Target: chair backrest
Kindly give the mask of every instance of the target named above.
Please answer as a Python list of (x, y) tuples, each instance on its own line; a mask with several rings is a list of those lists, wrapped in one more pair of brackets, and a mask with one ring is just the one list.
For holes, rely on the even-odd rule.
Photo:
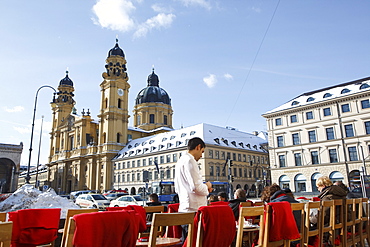
[(188, 225), (188, 238), (187, 247), (191, 247), (193, 243), (194, 225), (194, 214), (195, 213), (192, 212), (188, 213), (154, 213), (150, 234), (148, 247), (155, 247), (156, 245), (156, 241), (158, 233), (158, 228), (162, 226), (169, 226)]
[(308, 246), (309, 240), (310, 237), (314, 236), (319, 235), (319, 231), (317, 227), (311, 227), (311, 218), (317, 219), (316, 220), (316, 224), (319, 225), (320, 223), (320, 201), (316, 201), (314, 202), (307, 202), (305, 205), (305, 216), (304, 235), (304, 244)]
[(369, 200), (368, 198), (361, 198), (362, 211), (361, 226), (359, 231), (360, 233), (361, 244), (364, 246), (365, 246), (365, 242), (364, 244), (365, 238), (369, 244), (370, 239), (370, 235), (369, 214), (370, 209)]
[(343, 246), (348, 246), (353, 245), (353, 238), (352, 233), (354, 233), (353, 228), (354, 224), (354, 220), (353, 222), (355, 216), (354, 213), (354, 204), (355, 200), (353, 199), (346, 199), (344, 203), (345, 207), (344, 208), (345, 211), (344, 216), (343, 236), (344, 236), (343, 242)]
[(98, 212), (98, 209), (96, 208), (92, 208), (94, 209), (68, 209), (67, 212), (65, 221), (63, 231), (62, 237), (61, 244), (62, 247), (65, 246), (66, 242), (66, 239), (68, 226), (70, 223), (70, 219), (75, 215), (81, 214), (83, 213), (87, 213)]
[(24, 209), (8, 213), (9, 218), (8, 221), (13, 221), (12, 244), (16, 246), (21, 244), (36, 245), (41, 245), (48, 244), (52, 242), (57, 238), (57, 234), (59, 226), (61, 208), (44, 208), (42, 209)]
[(245, 201), (247, 202), (240, 202), (240, 207), (249, 207), (253, 206), (253, 202), (249, 201)]
[(353, 240), (353, 244), (355, 245), (360, 242), (361, 242), (360, 236), (361, 235), (357, 233), (361, 230), (358, 229), (361, 229), (362, 217), (363, 212), (362, 205), (362, 198), (356, 198), (355, 200), (354, 198), (353, 211), (354, 209), (353, 216), (354, 214), (353, 225), (353, 233), (355, 233), (356, 234), (352, 234)]
[(265, 247), (280, 246), (285, 244), (287, 240), (292, 240), (299, 239), (301, 235), (299, 233), (295, 219), (289, 202), (284, 201), (282, 202), (275, 202), (269, 203), (265, 205), (264, 228), (261, 236), (260, 237), (260, 242), (262, 242), (262, 246)]
[(139, 227), (137, 219), (138, 215), (133, 211), (106, 211), (102, 212), (99, 212), (83, 214), (79, 214), (72, 217), (67, 230), (67, 241), (66, 246), (71, 247), (92, 246), (107, 247), (116, 246), (114, 247), (129, 246), (135, 246), (139, 231)]
[[(241, 247), (243, 243), (243, 229), (244, 225), (245, 217), (258, 217), (259, 215), (260, 221), (260, 226), (262, 226), (265, 224), (263, 223), (264, 207), (262, 206), (257, 206), (255, 207), (241, 207), (240, 210), (238, 224), (238, 228), (236, 242), (236, 247)], [(262, 232), (260, 227), (259, 231)]]
[(335, 220), (335, 207), (334, 200), (323, 200), (325, 201), (321, 201), (320, 208), (320, 213), (321, 211), (320, 217), (320, 221), (319, 219), (320, 224), (318, 224), (319, 236), (319, 246), (323, 246), (324, 234), (325, 233), (329, 233), (333, 235)]
[(297, 223), (298, 230), (300, 233), (300, 237), (296, 239), (290, 240), (286, 240), (286, 241), (285, 245), (290, 246), (290, 243), (293, 241), (299, 241), (301, 247), (302, 245), (303, 247), (304, 235), (304, 229), (305, 211), (305, 204), (307, 203), (290, 203), (290, 205), (296, 221)]
[(194, 219), (195, 228), (197, 229), (196, 238), (196, 247), (209, 246), (228, 247), (233, 241), (235, 237), (236, 233), (236, 228), (235, 217), (233, 211), (230, 206), (222, 205), (217, 205), (213, 206), (204, 206), (199, 208), (196, 215)]
[(148, 213), (163, 213), (164, 211), (164, 206), (145, 206), (144, 208), (147, 214)]
[(345, 212), (344, 207), (344, 203), (345, 199), (335, 199), (334, 202), (334, 217), (335, 215), (334, 224), (334, 229), (332, 237), (333, 241), (336, 241), (336, 245), (341, 245), (343, 242), (343, 236), (341, 233), (342, 230), (344, 225), (344, 214)]
[(0, 212), (0, 222), (5, 222), (6, 220), (7, 213), (5, 212)]
[(262, 201), (257, 201), (252, 204), (255, 206), (263, 206), (265, 203)]
[[(180, 226), (176, 226), (176, 225), (174, 226), (169, 226), (167, 227), (165, 236), (167, 237), (171, 237), (180, 238), (182, 237), (182, 227)], [(169, 204), (167, 207), (167, 212), (169, 213), (173, 213), (178, 212), (179, 204), (180, 203), (175, 203), (173, 204)]]
[(12, 235), (12, 232), (13, 222), (0, 222), (0, 246), (5, 247), (10, 247)]

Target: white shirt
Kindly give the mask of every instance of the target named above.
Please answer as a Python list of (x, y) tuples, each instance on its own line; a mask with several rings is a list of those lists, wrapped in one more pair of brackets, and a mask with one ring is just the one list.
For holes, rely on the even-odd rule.
[(203, 183), (197, 163), (193, 156), (190, 153), (186, 152), (178, 161), (175, 168), (175, 177), (174, 182), (175, 186), (175, 190), (179, 197), (180, 206), (179, 207), (179, 212), (188, 212), (197, 211), (199, 207), (207, 205), (207, 195), (209, 194), (207, 185)]

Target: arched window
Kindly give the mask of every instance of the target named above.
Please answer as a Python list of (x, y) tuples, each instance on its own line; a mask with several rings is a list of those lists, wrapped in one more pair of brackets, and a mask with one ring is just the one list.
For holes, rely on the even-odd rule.
[(294, 105), (298, 105), (300, 103), (297, 101), (293, 101), (291, 105), (294, 106)]
[(314, 101), (316, 99), (312, 97), (309, 97), (307, 100), (307, 102)]
[(167, 125), (168, 124), (167, 115), (164, 115), (164, 125)]
[(106, 97), (105, 102), (105, 108), (108, 108), (108, 99)]
[(329, 93), (325, 93), (323, 97), (323, 98), (327, 98), (332, 96), (333, 95)]
[(121, 108), (121, 104), (122, 100), (120, 99), (118, 99), (118, 108)]
[(137, 115), (137, 125), (141, 125), (141, 115)]
[(320, 173), (315, 173), (311, 176), (311, 180), (312, 192), (317, 192), (318, 190), (317, 186), (316, 185), (316, 180), (323, 175)]
[(342, 90), (341, 93), (342, 94), (350, 92), (351, 90), (348, 89), (346, 88)]
[(306, 190), (306, 180), (307, 180), (305, 176), (302, 174), (297, 174), (295, 178), (295, 192), (305, 192)]
[[(344, 176), (339, 172), (337, 171), (333, 171), (329, 176), (330, 180), (334, 183), (336, 181), (342, 181), (344, 180)], [(359, 182), (360, 180), (360, 175), (358, 171), (357, 181)], [(356, 176), (353, 176), (352, 180), (356, 180)], [(351, 178), (351, 173), (350, 176)]]
[(279, 179), (279, 185), (282, 189), (289, 188), (290, 186), (290, 180), (288, 176), (286, 175), (282, 175)]
[(120, 143), (120, 139), (121, 135), (120, 133), (117, 133), (117, 143)]
[(360, 88), (361, 89), (365, 89), (370, 87), (367, 83), (365, 83), (361, 85)]

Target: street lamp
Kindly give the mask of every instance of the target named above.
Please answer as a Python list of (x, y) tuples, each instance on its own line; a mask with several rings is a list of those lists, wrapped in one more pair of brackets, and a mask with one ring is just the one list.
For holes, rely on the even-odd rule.
[(33, 114), (33, 118), (31, 132), (31, 136), (29, 152), (29, 158), (28, 163), (27, 174), (25, 178), (26, 179), (26, 183), (29, 184), (30, 178), (30, 171), (31, 161), (32, 145), (33, 141), (34, 125), (36, 112), (37, 100), (38, 94), (41, 89), (46, 87), (50, 88), (54, 90), (54, 94), (53, 103), (55, 100), (55, 96), (56, 90), (52, 87), (48, 85), (43, 85), (45, 86), (41, 86), (37, 91), (35, 97), (34, 109)]
[(38, 169), (39, 165), (40, 153), (41, 147), (42, 135), (42, 131), (44, 116), (42, 115), (41, 127), (40, 132), (39, 144), (38, 151), (38, 155), (36, 169), (35, 184), (35, 188), (39, 189), (38, 178)]

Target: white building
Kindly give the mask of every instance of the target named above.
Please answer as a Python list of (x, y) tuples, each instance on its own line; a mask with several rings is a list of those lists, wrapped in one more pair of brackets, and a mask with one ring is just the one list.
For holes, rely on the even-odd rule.
[(267, 119), (272, 182), (275, 182), (296, 192), (308, 192), (317, 191), (315, 184), (316, 179), (323, 175), (327, 175), (333, 180), (341, 180), (348, 185), (353, 186), (359, 185), (359, 175), (363, 168), (369, 170), (370, 130), (370, 77), (304, 93), (263, 115)]
[[(256, 189), (261, 190), (264, 183), (268, 183), (269, 177), (267, 172), (268, 164), (268, 152), (261, 146), (267, 143), (266, 133), (261, 132), (252, 134), (240, 131), (233, 128), (225, 128), (203, 123), (200, 124), (155, 135), (132, 140), (119, 153), (113, 160), (114, 164), (113, 174), (114, 188), (119, 188), (127, 190), (132, 194), (140, 192), (144, 186), (143, 177), (143, 172), (148, 171), (149, 182), (158, 181), (173, 181), (175, 172), (175, 166), (178, 159), (187, 148), (187, 144), (188, 140), (194, 137), (199, 137), (203, 139), (206, 144), (206, 150), (203, 156), (199, 161), (199, 165), (203, 177), (205, 181), (215, 181), (228, 182), (227, 171), (223, 170), (224, 165), (227, 158), (233, 159), (232, 174), (234, 178), (233, 189), (243, 188), (249, 192), (255, 193)], [(159, 174), (157, 171), (156, 164), (158, 164)]]

